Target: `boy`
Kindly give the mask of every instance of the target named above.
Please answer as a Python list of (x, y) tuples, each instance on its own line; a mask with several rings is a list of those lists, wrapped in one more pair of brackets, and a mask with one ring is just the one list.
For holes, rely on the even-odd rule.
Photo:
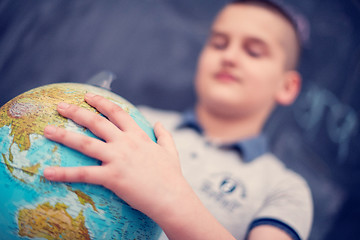
[(288, 105), (294, 101), (299, 91), (301, 79), (295, 68), (299, 52), (300, 39), (296, 28), (284, 9), (267, 1), (249, 0), (230, 3), (223, 8), (214, 21), (208, 41), (205, 45), (199, 59), (195, 83), (198, 98), (194, 110), (182, 116), (177, 113), (159, 111), (143, 108), (143, 113), (151, 121), (162, 120), (174, 137), (162, 127), (161, 123), (156, 123), (154, 129), (158, 142), (152, 142), (127, 113), (111, 102), (99, 96), (87, 94), (85, 100), (105, 115), (108, 119), (83, 109), (63, 103), (58, 104), (59, 113), (88, 128), (103, 141), (81, 135), (51, 126), (47, 127), (44, 132), (45, 136), (102, 161), (102, 166), (71, 168), (48, 168), (43, 172), (47, 179), (57, 181), (84, 182), (102, 185), (111, 190), (133, 207), (143, 212), (159, 224), (169, 239), (306, 239), (310, 230), (312, 215), (311, 195), (307, 185), (302, 178), (285, 168), (276, 157), (267, 152), (266, 145), (261, 130), (267, 118), (277, 104)]

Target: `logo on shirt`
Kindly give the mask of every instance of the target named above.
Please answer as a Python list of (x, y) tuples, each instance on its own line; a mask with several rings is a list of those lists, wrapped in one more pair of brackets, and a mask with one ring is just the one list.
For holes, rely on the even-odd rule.
[(240, 179), (235, 178), (228, 173), (217, 173), (209, 176), (209, 178), (204, 181), (201, 187), (201, 191), (207, 195), (207, 197), (211, 198), (220, 204), (224, 208), (231, 212), (235, 211), (235, 210), (241, 206), (244, 201), (246, 197), (246, 190), (244, 185)]

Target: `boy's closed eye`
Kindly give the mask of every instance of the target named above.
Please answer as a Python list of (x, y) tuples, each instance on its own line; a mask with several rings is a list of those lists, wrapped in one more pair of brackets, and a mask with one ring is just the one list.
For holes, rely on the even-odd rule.
[(259, 58), (267, 56), (269, 54), (269, 50), (265, 42), (262, 41), (258, 39), (247, 39), (249, 40), (245, 40), (243, 44), (243, 48), (247, 54), (251, 57), (255, 58)]
[(224, 34), (216, 32), (212, 32), (210, 37), (208, 41), (209, 46), (210, 46), (216, 49), (221, 50), (225, 49), (228, 45), (229, 40), (227, 36)]

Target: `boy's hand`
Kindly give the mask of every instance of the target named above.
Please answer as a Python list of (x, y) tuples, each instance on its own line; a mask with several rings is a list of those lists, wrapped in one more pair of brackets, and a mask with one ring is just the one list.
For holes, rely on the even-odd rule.
[(133, 207), (152, 217), (158, 218), (158, 214), (166, 212), (166, 207), (173, 207), (173, 201), (182, 194), (179, 190), (184, 186), (188, 187), (181, 173), (177, 151), (171, 136), (158, 122), (154, 129), (157, 139), (157, 143), (153, 142), (128, 114), (117, 105), (99, 95), (87, 94), (84, 99), (109, 119), (75, 105), (68, 105), (62, 102), (58, 106), (58, 112), (62, 115), (89, 129), (93, 133), (104, 141), (52, 126), (47, 126), (43, 134), (48, 138), (79, 151), (84, 154), (102, 161), (102, 166), (67, 167), (50, 167), (45, 169), (44, 175), (48, 180), (70, 182), (81, 182), (102, 185), (109, 189)]
[(174, 240), (181, 239), (197, 240), (202, 239), (234, 239), (231, 235), (211, 214), (204, 206), (184, 178), (181, 172), (177, 151), (171, 136), (159, 123), (155, 125), (154, 131), (157, 138), (157, 143), (153, 142), (128, 114), (115, 104), (100, 96), (87, 94), (85, 100), (109, 119), (95, 113), (79, 107), (62, 103), (58, 104), (58, 112), (64, 116), (87, 128), (104, 141), (52, 126), (46, 126), (44, 134), (47, 138), (63, 144), (84, 154), (102, 161), (102, 166), (66, 167), (49, 167), (44, 170), (44, 175), (48, 180), (70, 182), (81, 182), (102, 185), (112, 191), (134, 208), (144, 213), (157, 222), (169, 238)]

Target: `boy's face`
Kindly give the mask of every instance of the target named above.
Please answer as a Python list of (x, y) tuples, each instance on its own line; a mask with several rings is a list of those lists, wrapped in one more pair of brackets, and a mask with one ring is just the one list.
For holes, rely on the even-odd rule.
[(291, 103), (282, 100), (290, 72), (289, 65), (296, 53), (296, 40), (295, 33), (290, 24), (281, 16), (260, 6), (248, 4), (230, 4), (221, 11), (213, 23), (210, 36), (199, 58), (196, 80), (196, 89), (198, 97), (198, 106), (205, 106), (229, 115), (238, 114), (263, 114), (267, 116), (276, 103), (285, 104)]

